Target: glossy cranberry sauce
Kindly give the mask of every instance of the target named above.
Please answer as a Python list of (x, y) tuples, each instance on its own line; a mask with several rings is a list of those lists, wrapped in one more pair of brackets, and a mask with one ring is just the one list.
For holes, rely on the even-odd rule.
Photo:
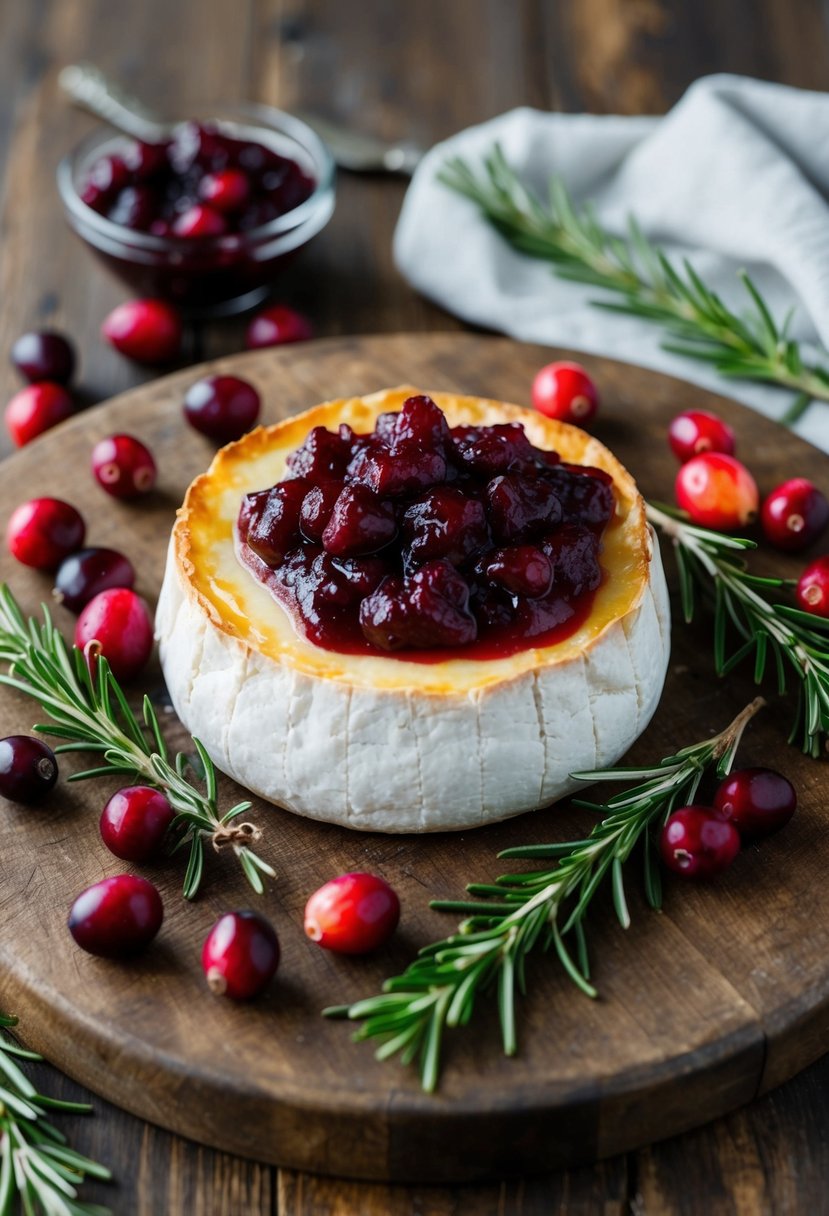
[(262, 143), (232, 136), (216, 124), (181, 123), (170, 142), (153, 144), (130, 141), (93, 161), (80, 188), (80, 196), (87, 205), (110, 220), (131, 229), (164, 237), (171, 236), (194, 240), (250, 231), (296, 208), (312, 194), (315, 184), (297, 162)]
[(602, 470), (562, 463), (557, 453), (533, 447), (520, 423), (449, 427), (442, 412), (428, 396), (408, 398), (400, 412), (380, 415), (373, 434), (356, 434), (345, 424), (336, 433), (316, 426), (287, 461), (290, 476), (271, 488), (246, 495), (240, 511), (237, 537), (239, 558), (292, 614), (299, 630), (320, 647), (346, 653), (383, 653), (423, 661), (444, 661), (450, 648), (471, 659), (503, 657), (529, 647), (550, 645), (574, 632), (586, 619), (602, 575), (599, 559), (602, 534), (616, 511), (611, 476)]

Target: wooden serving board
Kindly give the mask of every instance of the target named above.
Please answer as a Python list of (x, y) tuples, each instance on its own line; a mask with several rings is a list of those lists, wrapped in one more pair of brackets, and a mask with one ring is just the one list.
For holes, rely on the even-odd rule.
[[(587, 834), (590, 814), (562, 805), (473, 832), (424, 837), (363, 835), (298, 818), (263, 803), (252, 816), (266, 832), (261, 851), (279, 871), (258, 903), (231, 857), (211, 858), (203, 895), (191, 906), (180, 899), (181, 868), (174, 860), (149, 873), (164, 895), (167, 916), (160, 937), (141, 960), (124, 965), (95, 959), (76, 949), (64, 926), (70, 902), (83, 887), (127, 867), (105, 851), (97, 832), (98, 812), (116, 783), (65, 785), (42, 809), (26, 810), (0, 802), (0, 1007), (20, 1013), (24, 1039), (72, 1076), (133, 1113), (199, 1141), (263, 1161), (335, 1175), (403, 1181), (465, 1180), (552, 1168), (616, 1153), (711, 1120), (789, 1078), (829, 1047), (829, 841), (825, 829), (826, 768), (784, 743), (791, 705), (774, 703), (750, 725), (740, 755), (741, 763), (773, 763), (792, 777), (802, 805), (787, 831), (745, 851), (728, 874), (706, 886), (667, 879), (663, 912), (646, 909), (632, 861), (629, 889), (633, 926), (623, 933), (607, 899), (598, 898), (588, 928), (598, 1000), (592, 1003), (575, 989), (552, 956), (536, 958), (529, 969), (529, 996), (519, 1002), (519, 1055), (502, 1057), (493, 1001), (482, 1000), (472, 1029), (448, 1033), (440, 1092), (425, 1096), (413, 1070), (375, 1061), (370, 1045), (352, 1043), (349, 1025), (320, 1018), (321, 1008), (372, 994), (424, 944), (451, 931), (453, 920), (428, 908), (429, 898), (459, 898), (467, 881), (491, 879), (503, 869), (495, 855), (503, 847)], [(188, 369), (85, 412), (5, 462), (0, 483), (0, 515), (5, 519), (19, 500), (45, 493), (66, 497), (84, 511), (90, 543), (126, 550), (138, 567), (138, 588), (152, 600), (158, 590), (170, 525), (187, 483), (209, 463), (213, 449), (181, 421), (182, 390), (204, 370)], [(210, 366), (248, 377), (262, 392), (267, 423), (330, 397), (366, 392), (402, 382), (527, 402), (532, 373), (552, 356), (548, 349), (474, 335), (401, 336), (323, 341), (225, 359)], [(635, 474), (645, 495), (669, 500), (676, 465), (665, 444), (666, 422), (682, 408), (712, 406), (730, 421), (764, 492), (788, 475), (805, 475), (829, 487), (829, 459), (781, 428), (735, 404), (674, 380), (621, 363), (583, 358), (600, 386), (604, 410), (596, 432)], [(721, 729), (755, 695), (749, 669), (719, 682), (712, 671), (709, 621), (691, 629), (677, 622), (667, 688), (655, 720), (631, 754), (632, 762), (651, 761)], [(404, 906), (400, 930), (390, 946), (367, 960), (337, 957), (308, 942), (302, 931), (303, 903), (325, 879), (351, 868), (378, 871), (398, 889)], [(199, 969), (201, 941), (220, 912), (254, 904), (274, 919), (283, 947), (282, 967), (268, 996), (248, 1006), (211, 997)], [(147, 440), (160, 462), (160, 488), (147, 502), (128, 505), (106, 500), (87, 471), (94, 440), (121, 429)], [(49, 595), (50, 579), (19, 566), (3, 553), (0, 572), (29, 612)], [(25, 731), (39, 718), (32, 701), (0, 691), (0, 735)], [(802, 563), (760, 551), (756, 568), (794, 573)], [(165, 722), (170, 740), (186, 747), (185, 735), (170, 713)], [(74, 619), (59, 609), (55, 617), (69, 634)], [(146, 688), (161, 686), (157, 667), (147, 675)], [(225, 780), (223, 804), (239, 793)]]

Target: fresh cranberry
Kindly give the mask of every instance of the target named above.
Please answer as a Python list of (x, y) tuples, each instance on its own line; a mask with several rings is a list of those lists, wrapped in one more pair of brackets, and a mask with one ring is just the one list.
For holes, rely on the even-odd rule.
[(66, 336), (54, 331), (30, 331), (22, 335), (14, 342), (10, 354), (11, 362), (20, 374), (30, 382), (48, 381), (66, 386), (72, 378), (76, 362), (74, 348)]
[(15, 445), (21, 448), (38, 436), (71, 416), (75, 411), (73, 401), (66, 389), (60, 384), (44, 381), (23, 388), (11, 398), (6, 407), (5, 420), (8, 431)]
[(54, 753), (41, 739), (20, 735), (0, 739), (0, 795), (10, 801), (25, 805), (33, 805), (42, 801), (55, 785), (58, 777), (58, 764)]
[(245, 347), (249, 350), (257, 349), (308, 340), (314, 336), (310, 321), (300, 313), (286, 306), (277, 305), (268, 308), (257, 314), (248, 325), (245, 337)]
[(534, 378), (532, 388), (532, 402), (538, 411), (548, 417), (581, 426), (587, 425), (593, 418), (598, 410), (599, 400), (595, 385), (582, 366), (573, 362), (553, 362), (541, 369)]
[(304, 498), (300, 513), (300, 527), (303, 537), (316, 544), (322, 544), (323, 534), (343, 486), (343, 482), (331, 480), (313, 487)]
[(374, 553), (390, 542), (396, 534), (397, 528), (393, 509), (390, 504), (380, 499), (363, 485), (356, 484), (343, 488), (335, 503), (322, 537), (323, 545), (328, 552), (337, 557), (350, 557)]
[(173, 232), (175, 236), (190, 238), (199, 238), (214, 237), (224, 235), (228, 230), (227, 222), (220, 212), (209, 206), (202, 204), (194, 204), (178, 217), (173, 224)]
[(62, 561), (57, 571), (53, 593), (54, 600), (76, 614), (93, 598), (102, 591), (114, 588), (132, 588), (135, 580), (135, 572), (131, 562), (119, 552), (106, 548), (86, 548), (72, 553)]
[(552, 586), (553, 576), (553, 565), (548, 555), (534, 546), (518, 546), (493, 551), (486, 562), (485, 571), (486, 577), (492, 582), (517, 595), (535, 598), (546, 595)]
[(487, 487), (488, 516), (494, 535), (502, 541), (516, 542), (550, 529), (561, 521), (563, 513), (561, 502), (554, 488), (546, 479), (509, 474), (494, 478)]
[(105, 804), (100, 821), (100, 831), (104, 844), (113, 854), (121, 859), (138, 863), (149, 861), (160, 854), (169, 828), (175, 817), (175, 812), (166, 796), (158, 790), (143, 786), (131, 786), (117, 791)]
[(305, 907), (304, 926), (307, 936), (324, 948), (343, 954), (364, 954), (376, 949), (387, 942), (396, 929), (400, 914), (400, 902), (392, 887), (380, 877), (365, 872), (351, 872), (330, 880), (310, 897)]
[(267, 565), (274, 566), (282, 562), (287, 554), (299, 541), (300, 512), (306, 495), (310, 487), (307, 481), (298, 478), (284, 482), (267, 491), (262, 491), (247, 496), (250, 508), (246, 543)]
[(159, 364), (169, 362), (177, 358), (180, 352), (182, 336), (181, 320), (176, 310), (165, 301), (156, 299), (139, 299), (125, 302), (114, 309), (103, 322), (101, 333), (119, 352), (136, 361), (149, 364)]
[(227, 169), (222, 171), (205, 175), (199, 183), (199, 193), (201, 200), (221, 212), (233, 212), (244, 206), (250, 197), (251, 191), (250, 178), (239, 169)]
[(695, 457), (683, 465), (678, 472), (675, 485), (677, 503), (688, 515), (693, 523), (708, 528), (725, 531), (741, 529), (755, 520), (759, 506), (759, 491), (751, 474), (741, 462), (726, 454), (709, 452)]
[(794, 786), (781, 774), (768, 768), (749, 768), (731, 773), (718, 787), (714, 800), (714, 806), (721, 816), (729, 820), (745, 838), (754, 839), (765, 836), (785, 826), (793, 816), (797, 805), (797, 798)]
[(796, 589), (796, 597), (799, 607), (804, 611), (819, 616), (829, 618), (829, 556), (821, 556), (808, 565), (799, 578)]
[(259, 394), (251, 384), (239, 377), (228, 375), (211, 375), (198, 380), (188, 389), (184, 399), (184, 413), (187, 420), (196, 430), (210, 438), (224, 444), (238, 439), (254, 426), (259, 416), (261, 404)]
[(735, 826), (711, 808), (703, 806), (688, 806), (675, 811), (668, 819), (662, 831), (660, 845), (662, 859), (669, 869), (688, 878), (707, 878), (724, 870), (732, 863), (740, 848), (740, 836)]
[(88, 888), (77, 897), (70, 910), (68, 927), (76, 943), (87, 952), (103, 958), (119, 958), (132, 956), (144, 950), (157, 935), (163, 920), (163, 905), (159, 892), (152, 883), (136, 875), (124, 874), (104, 879)]
[(680, 462), (684, 463), (705, 452), (715, 452), (733, 456), (736, 448), (734, 432), (731, 427), (716, 415), (705, 410), (688, 410), (676, 416), (669, 425), (668, 438), (671, 449)]
[(806, 478), (794, 478), (783, 483), (772, 491), (764, 501), (761, 514), (761, 524), (766, 538), (777, 547), (785, 551), (799, 551), (806, 548), (821, 536), (829, 522), (829, 502), (824, 494)]
[(279, 941), (272, 925), (265, 917), (251, 911), (235, 911), (223, 915), (213, 927), (204, 942), (202, 953), (202, 967), (211, 991), (235, 1000), (246, 1000), (256, 997), (267, 987), (277, 970), (280, 957)]
[(410, 647), (419, 648), (456, 647), (468, 644), (477, 637), (477, 623), (469, 608), (469, 587), (465, 580), (447, 561), (436, 561), (427, 564), (409, 578), (389, 577), (374, 592), (363, 600), (360, 606), (360, 625), (367, 640), (381, 649), (392, 651)]
[(149, 659), (153, 644), (153, 624), (149, 609), (145, 601), (130, 589), (116, 588), (100, 592), (82, 610), (76, 623), (74, 641), (77, 647), (84, 649), (91, 644), (90, 654), (94, 657), (100, 652), (105, 656), (117, 680), (126, 683), (140, 673)]
[(75, 507), (59, 499), (44, 497), (31, 500), (18, 506), (10, 517), (6, 534), (7, 546), (12, 555), (23, 564), (39, 570), (55, 570), (67, 556), (81, 547), (85, 536), (85, 525), (82, 517)]
[(110, 495), (119, 499), (132, 499), (148, 493), (153, 489), (157, 478), (157, 470), (153, 456), (145, 445), (135, 437), (124, 434), (118, 434), (99, 440), (93, 448), (91, 456), (91, 467), (98, 484)]

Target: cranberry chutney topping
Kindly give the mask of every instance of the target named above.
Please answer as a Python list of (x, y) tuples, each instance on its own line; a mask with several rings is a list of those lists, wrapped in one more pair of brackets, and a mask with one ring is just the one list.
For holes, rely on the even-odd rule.
[(547, 646), (571, 634), (586, 620), (603, 574), (599, 562), (602, 534), (616, 511), (611, 477), (604, 470), (562, 463), (557, 453), (533, 446), (520, 423), (449, 427), (441, 410), (428, 396), (407, 398), (400, 412), (380, 415), (373, 434), (356, 434), (345, 424), (336, 433), (316, 426), (286, 462), (291, 476), (274, 486), (245, 496), (238, 519), (237, 550), (242, 563), (270, 589), (308, 639), (326, 649), (349, 653), (405, 652), (406, 659), (441, 660), (449, 647), (472, 659), (504, 657), (529, 647)]

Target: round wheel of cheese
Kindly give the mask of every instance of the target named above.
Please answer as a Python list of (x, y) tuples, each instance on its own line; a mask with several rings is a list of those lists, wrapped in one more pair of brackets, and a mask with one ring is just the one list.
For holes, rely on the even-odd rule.
[(396, 409), (418, 390), (403, 387), (363, 397), (329, 402), (271, 427), (256, 430), (218, 453), (209, 470), (192, 483), (174, 526), (157, 614), (157, 631), (163, 668), (174, 707), (188, 730), (202, 741), (217, 766), (251, 791), (298, 814), (363, 830), (413, 832), (468, 828), (548, 805), (577, 787), (570, 773), (613, 765), (646, 727), (660, 698), (669, 656), (669, 607), (659, 551), (646, 520), (644, 503), (631, 476), (605, 447), (583, 431), (502, 402), (430, 392), (451, 426), (520, 421), (534, 445), (559, 452), (564, 461), (601, 468), (612, 475), (617, 513), (604, 534), (601, 561), (604, 576), (586, 620), (562, 641), (487, 660), (465, 658), (462, 649), (429, 664), (382, 654), (343, 654), (314, 645), (297, 631), (288, 612), (236, 557), (234, 529), (243, 495), (271, 486), (286, 475), (286, 459), (313, 427), (348, 423), (358, 432), (371, 431), (379, 414)]

